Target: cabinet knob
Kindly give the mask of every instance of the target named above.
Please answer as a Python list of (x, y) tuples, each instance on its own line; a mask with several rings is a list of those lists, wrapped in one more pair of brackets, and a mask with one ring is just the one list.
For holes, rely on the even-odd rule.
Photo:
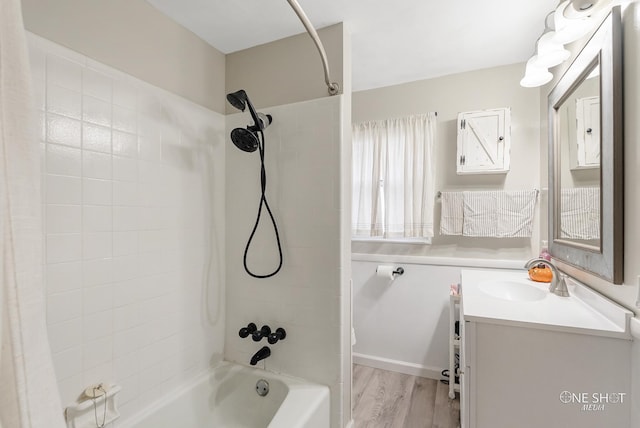
[(586, 133), (591, 134), (592, 132), (592, 128), (587, 128), (586, 131)]

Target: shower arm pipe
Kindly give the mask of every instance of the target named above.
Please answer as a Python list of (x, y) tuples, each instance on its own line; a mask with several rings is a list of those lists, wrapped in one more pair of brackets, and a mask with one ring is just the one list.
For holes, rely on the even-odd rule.
[(321, 41), (315, 29), (312, 25), (301, 7), (296, 0), (287, 0), (290, 5), (306, 29), (316, 46), (320, 55), (323, 65), (325, 82), (328, 88), (328, 93), (331, 95), (335, 95), (339, 93), (340, 87), (338, 83), (331, 81), (327, 57)]

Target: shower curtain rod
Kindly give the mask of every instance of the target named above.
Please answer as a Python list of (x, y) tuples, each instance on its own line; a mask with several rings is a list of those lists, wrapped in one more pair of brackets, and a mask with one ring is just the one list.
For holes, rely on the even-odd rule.
[(335, 95), (339, 93), (340, 88), (338, 82), (331, 82), (329, 68), (326, 53), (317, 33), (299, 4), (298, 4), (296, 0), (287, 0), (290, 5), (306, 29), (316, 46), (321, 57), (323, 65), (325, 82), (328, 88), (328, 93), (331, 95)]

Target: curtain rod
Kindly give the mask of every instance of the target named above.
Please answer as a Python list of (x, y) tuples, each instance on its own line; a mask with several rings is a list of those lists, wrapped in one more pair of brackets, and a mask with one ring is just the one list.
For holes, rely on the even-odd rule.
[(339, 94), (340, 88), (339, 83), (331, 81), (327, 56), (321, 41), (315, 29), (310, 22), (301, 7), (296, 0), (287, 0), (290, 5), (306, 29), (316, 46), (320, 55), (323, 65), (325, 82), (328, 88), (328, 93), (331, 95)]

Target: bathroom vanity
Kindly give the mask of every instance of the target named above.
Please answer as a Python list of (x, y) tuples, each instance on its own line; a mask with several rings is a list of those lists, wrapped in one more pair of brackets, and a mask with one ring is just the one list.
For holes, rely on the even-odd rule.
[(568, 279), (570, 297), (561, 297), (548, 292), (548, 285), (529, 280), (526, 270), (470, 270), (462, 270), (461, 280), (462, 290), (461, 319), (462, 330), (461, 369), (461, 420), (463, 428), (554, 428), (579, 427), (583, 428), (628, 427), (630, 423), (630, 363), (628, 357), (631, 345), (629, 323), (632, 313), (582, 285)]

